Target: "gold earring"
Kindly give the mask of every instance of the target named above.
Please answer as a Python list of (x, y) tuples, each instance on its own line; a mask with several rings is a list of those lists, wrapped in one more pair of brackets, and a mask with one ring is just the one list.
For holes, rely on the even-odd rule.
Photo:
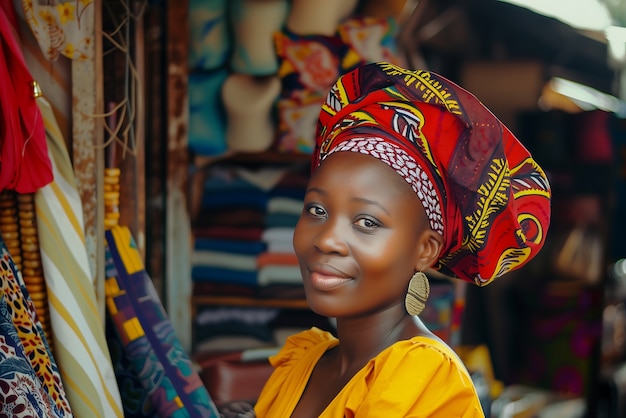
[(419, 315), (425, 307), (426, 300), (428, 299), (430, 290), (429, 282), (427, 277), (423, 272), (419, 271), (414, 274), (410, 280), (407, 293), (405, 300), (405, 308), (410, 315)]

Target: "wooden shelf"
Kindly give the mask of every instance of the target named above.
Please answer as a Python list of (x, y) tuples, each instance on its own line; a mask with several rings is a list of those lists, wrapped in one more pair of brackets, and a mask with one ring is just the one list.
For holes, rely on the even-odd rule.
[(192, 304), (194, 308), (203, 305), (239, 306), (246, 307), (272, 307), (286, 309), (309, 309), (306, 299), (266, 299), (235, 296), (192, 296)]

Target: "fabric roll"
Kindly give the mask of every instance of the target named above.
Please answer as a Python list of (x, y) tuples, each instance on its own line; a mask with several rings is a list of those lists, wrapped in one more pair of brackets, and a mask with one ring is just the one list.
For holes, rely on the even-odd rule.
[(267, 245), (267, 252), (286, 253), (294, 253), (293, 244), (293, 239), (294, 227), (287, 227), (278, 226), (274, 227), (269, 227), (264, 230), (262, 237), (263, 242)]
[(192, 281), (209, 281), (217, 283), (222, 283), (237, 284), (251, 286), (257, 286), (257, 279), (258, 275), (256, 271), (239, 270), (233, 269), (209, 266), (192, 266)]
[(197, 250), (210, 250), (230, 252), (240, 254), (256, 255), (264, 251), (267, 246), (263, 242), (228, 240), (204, 238), (200, 238), (195, 240), (194, 248)]
[(303, 206), (303, 201), (300, 199), (291, 198), (287, 197), (274, 197), (269, 199), (267, 211), (273, 213), (286, 213), (298, 215), (302, 212)]
[(254, 271), (256, 268), (256, 256), (252, 255), (244, 255), (220, 251), (202, 250), (194, 250), (191, 255), (191, 266), (208, 266), (242, 270), (245, 271)]
[(72, 410), (77, 417), (122, 417), (123, 413), (120, 394), (114, 373), (111, 358), (105, 337), (104, 320), (99, 314), (94, 286), (85, 245), (81, 201), (77, 191), (72, 165), (63, 139), (51, 107), (45, 98), (41, 97), (37, 101), (43, 117), (47, 135), (48, 147), (54, 174), (53, 182), (35, 192), (36, 212), (42, 261), (48, 294), (52, 329), (54, 337), (54, 351)]
[(285, 265), (268, 265), (258, 270), (258, 286), (265, 286), (273, 284), (288, 284), (297, 285), (302, 283), (301, 272), (299, 266)]
[(271, 228), (275, 227), (280, 228), (280, 227), (291, 228), (295, 228), (296, 225), (299, 219), (299, 214), (281, 213), (267, 213), (264, 219), (264, 223), (267, 228)]
[(218, 225), (214, 226), (193, 228), (195, 237), (200, 238), (225, 239), (233, 240), (254, 241), (260, 241), (262, 236), (263, 231), (263, 227), (249, 227), (223, 226)]
[(298, 266), (298, 259), (295, 253), (264, 252), (260, 254), (257, 258), (257, 267), (260, 268), (271, 265)]

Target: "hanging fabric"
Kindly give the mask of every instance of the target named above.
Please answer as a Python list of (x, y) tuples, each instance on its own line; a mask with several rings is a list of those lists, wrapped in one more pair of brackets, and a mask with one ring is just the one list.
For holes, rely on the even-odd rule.
[(157, 294), (151, 279), (146, 271), (135, 241), (128, 227), (115, 225), (106, 230), (106, 292), (107, 318), (111, 325), (109, 344), (117, 348), (116, 353), (119, 357), (117, 364), (118, 378), (127, 390), (124, 394), (126, 416), (139, 417), (144, 415), (136, 407), (149, 403), (158, 416), (174, 418), (219, 418), (218, 410), (189, 357), (183, 348)]
[(48, 156), (43, 122), (35, 100), (41, 93), (37, 83), (32, 77), (27, 66), (16, 35), (15, 12), (10, 2), (2, 1), (0, 5), (0, 190), (10, 189), (22, 193), (31, 193), (52, 180), (52, 171)]
[(54, 181), (36, 192), (35, 197), (41, 254), (49, 299), (51, 321), (54, 338), (54, 353), (57, 358), (72, 410), (77, 417), (124, 417), (121, 399), (105, 335), (104, 320), (98, 312), (95, 290), (90, 271), (85, 244), (81, 201), (76, 186), (73, 169), (66, 146), (50, 105), (43, 96), (38, 101), (43, 117), (47, 134), (49, 151), (54, 171)]
[(35, 307), (26, 287), (19, 270), (14, 263), (2, 237), (0, 235), (0, 415), (15, 417), (37, 417), (41, 418), (72, 417), (71, 411), (57, 365), (51, 351), (36, 313)]
[(47, 59), (54, 60), (63, 55), (68, 58), (82, 60), (92, 58), (93, 52), (93, 32), (95, 19), (94, 14), (95, 6), (93, 0), (57, 2), (51, 5), (40, 5), (37, 0), (23, 0), (22, 4), (26, 21), (30, 27), (40, 47)]

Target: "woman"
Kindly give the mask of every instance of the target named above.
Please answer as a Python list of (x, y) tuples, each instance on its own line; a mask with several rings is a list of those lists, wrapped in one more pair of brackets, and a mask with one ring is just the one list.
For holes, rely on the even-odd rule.
[(472, 95), (439, 75), (421, 71), (409, 71), (387, 63), (365, 65), (341, 77), (331, 90), (321, 110), (311, 177), (305, 196), (304, 208), (292, 240), (299, 260), (307, 301), (314, 312), (336, 319), (336, 335), (314, 328), (292, 336), (278, 354), (270, 359), (275, 369), (254, 407), (257, 417), (480, 417), (485, 416), (468, 372), (453, 350), (426, 328), (418, 317), (428, 296), (428, 280), (422, 272), (428, 268), (482, 286), (529, 261), (542, 248), (550, 216), (550, 188), (544, 173), (517, 139)]

